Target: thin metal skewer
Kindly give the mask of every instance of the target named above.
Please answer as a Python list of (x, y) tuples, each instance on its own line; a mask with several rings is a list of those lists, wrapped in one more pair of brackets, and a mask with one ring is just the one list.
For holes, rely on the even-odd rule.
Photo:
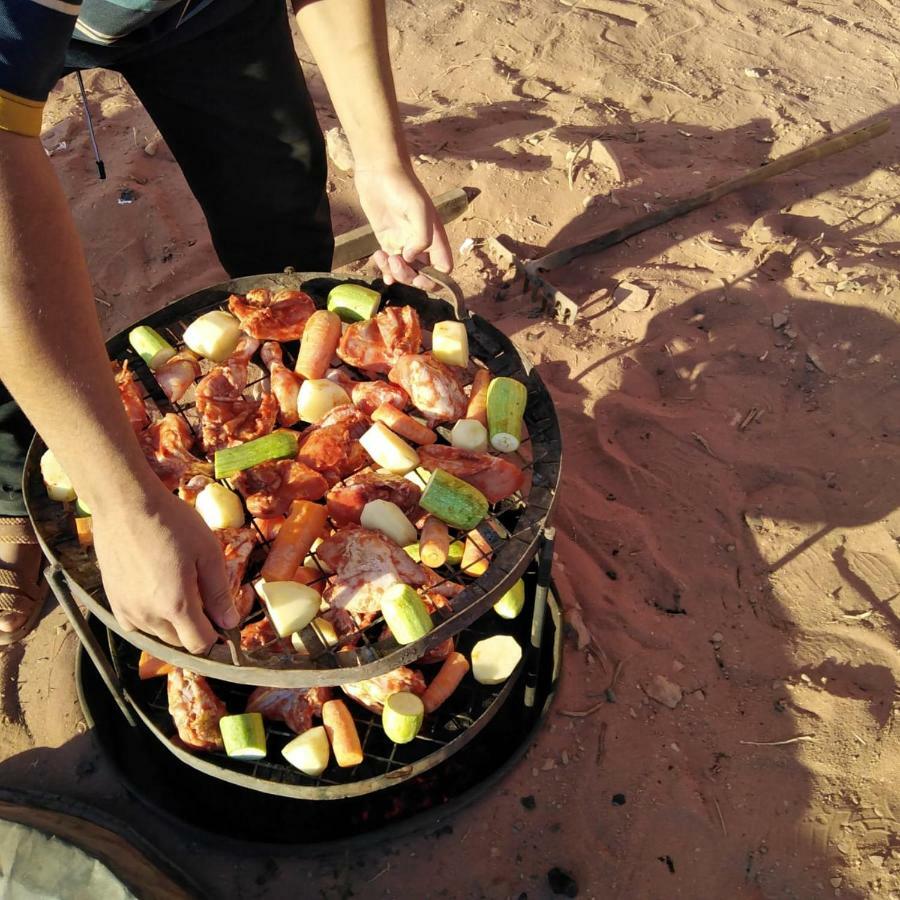
[(80, 70), (76, 72), (76, 77), (79, 85), (89, 136), (91, 142), (100, 179), (105, 181), (106, 177), (105, 166), (100, 154), (96, 139), (92, 120), (88, 104), (86, 92)]

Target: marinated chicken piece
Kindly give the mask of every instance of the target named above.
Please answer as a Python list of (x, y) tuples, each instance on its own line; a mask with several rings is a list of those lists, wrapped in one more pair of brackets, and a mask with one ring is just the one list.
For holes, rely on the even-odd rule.
[(409, 692), (419, 695), (425, 693), (426, 683), (422, 673), (403, 666), (384, 674), (363, 681), (341, 685), (344, 693), (373, 713), (379, 714), (383, 711), (385, 702), (390, 695), (399, 692)]
[(327, 379), (343, 387), (349, 395), (355, 385), (359, 383), (358, 379), (351, 370), (344, 366), (338, 366), (327, 369), (324, 376)]
[(240, 632), (240, 638), (241, 648), (246, 651), (265, 649), (273, 653), (291, 652), (293, 648), (290, 638), (280, 638), (268, 617), (263, 617), (243, 627)]
[(225, 705), (215, 694), (204, 677), (180, 668), (176, 668), (167, 675), (167, 688), (168, 708), (175, 724), (181, 741), (189, 747), (202, 750), (214, 750), (224, 748), (219, 728), (219, 721), (227, 712)]
[(355, 526), (346, 526), (322, 542), (316, 552), (318, 559), (335, 573), (322, 596), (331, 607), (345, 609), (359, 621), (359, 617), (370, 616), (379, 612), (384, 591), (398, 583), (405, 583), (417, 587), (426, 583), (428, 577), (423, 567), (414, 562), (403, 549), (379, 532)]
[(494, 503), (512, 495), (524, 485), (525, 476), (521, 469), (510, 461), (485, 453), (465, 450), (444, 445), (419, 446), (418, 451), (421, 465), (430, 471), (440, 468), (476, 487), (483, 493), (490, 503)]
[(386, 381), (367, 381), (354, 383), (351, 390), (351, 397), (353, 404), (368, 416), (372, 415), (376, 408), (384, 403), (390, 403), (402, 411), (408, 407), (410, 399), (406, 391), (401, 387)]
[(313, 426), (302, 433), (297, 460), (321, 473), (329, 485), (333, 485), (370, 464), (370, 459), (358, 440), (371, 424), (367, 416), (348, 403), (330, 411), (319, 425)]
[(427, 590), (424, 597), (429, 612), (446, 605), (446, 600), (455, 597), (464, 590), (463, 585), (451, 580), (444, 578), (428, 566), (422, 566), (426, 573), (426, 585)]
[(350, 477), (343, 483), (332, 488), (326, 496), (329, 515), (338, 527), (352, 523), (359, 524), (364, 505), (373, 500), (380, 499), (395, 503), (408, 517), (412, 517), (417, 510), (422, 490), (411, 481), (401, 476), (387, 473), (361, 472)]
[(194, 380), (200, 377), (201, 371), (198, 357), (191, 350), (185, 349), (178, 353), (154, 372), (154, 376), (169, 400), (173, 403), (180, 401)]
[(139, 435), (139, 441), (147, 461), (168, 490), (173, 491), (183, 483), (187, 483), (197, 476), (204, 476), (208, 478), (212, 476), (212, 466), (194, 456), (190, 451), (194, 441), (194, 437), (186, 421), (174, 413), (170, 413), (153, 423)]
[(279, 420), (283, 426), (293, 425), (299, 421), (297, 403), (301, 379), (296, 373), (284, 365), (282, 348), (278, 343), (270, 341), (263, 344), (261, 350), (261, 357), (263, 362), (269, 370), (271, 389), (278, 403), (279, 409)]
[(252, 585), (248, 583), (244, 583), (233, 599), (236, 611), (240, 620), (245, 619), (252, 611), (255, 601), (256, 594)]
[(139, 434), (148, 424), (149, 418), (141, 386), (136, 380), (127, 360), (120, 365), (114, 361), (111, 365), (115, 376), (115, 382), (128, 418), (133, 430)]
[(332, 697), (331, 689), (326, 687), (317, 687), (306, 689), (290, 688), (258, 687), (251, 694), (246, 705), (246, 712), (258, 712), (266, 719), (283, 722), (295, 733), (300, 734), (312, 727), (314, 717), (321, 717), (322, 705)]
[(435, 359), (430, 352), (418, 355), (406, 354), (391, 369), (388, 376), (390, 381), (400, 385), (409, 394), (412, 403), (426, 418), (430, 427), (442, 422), (454, 422), (465, 417), (469, 405), (459, 377), (453, 368)]
[(276, 536), (281, 527), (286, 519), (282, 516), (269, 518), (254, 518), (254, 524), (258, 529), (264, 541), (272, 541)]
[(362, 616), (358, 622), (346, 609), (332, 607), (321, 613), (321, 617), (331, 623), (340, 642), (340, 649), (352, 648), (359, 642), (359, 632), (369, 626), (376, 617), (375, 615)]
[(196, 407), (201, 419), (203, 447), (208, 453), (265, 435), (273, 430), (278, 409), (277, 401), (271, 393), (265, 393), (260, 400), (244, 397), (243, 392), (247, 385), (249, 360), (259, 345), (257, 341), (243, 336), (231, 357), (222, 364), (215, 367), (198, 383), (196, 391)]
[(418, 315), (412, 307), (388, 307), (371, 319), (351, 324), (343, 334), (336, 354), (346, 363), (369, 373), (386, 373), (405, 354), (416, 354), (421, 348), (421, 327)]
[[(214, 531), (223, 549), (227, 574), (232, 597), (242, 619), (250, 612), (253, 604), (253, 591), (251, 586), (241, 586), (247, 569), (250, 556), (258, 541), (258, 534), (252, 527), (246, 527), (218, 529)], [(243, 587), (250, 587), (249, 598), (245, 591)]]
[(307, 321), (316, 309), (315, 303), (309, 295), (302, 291), (280, 290), (273, 293), (265, 288), (250, 290), (245, 296), (233, 295), (228, 300), (229, 310), (240, 320), (242, 329), (248, 334), (259, 340), (284, 341), (301, 339)]
[[(455, 639), (450, 637), (429, 650), (414, 662), (425, 665), (443, 661), (455, 648)], [(380, 640), (390, 637), (392, 634), (389, 628), (385, 627), (379, 636)]]
[(328, 490), (328, 483), (323, 475), (301, 462), (289, 459), (268, 461), (242, 471), (232, 479), (234, 486), (246, 499), (247, 508), (252, 516), (264, 519), (274, 518), (286, 514), (292, 502), (299, 499), (310, 500), (320, 500)]

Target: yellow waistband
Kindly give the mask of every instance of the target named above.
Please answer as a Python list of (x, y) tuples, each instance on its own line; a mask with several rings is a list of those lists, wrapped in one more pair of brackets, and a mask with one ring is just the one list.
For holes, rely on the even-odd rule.
[(28, 136), (39, 136), (41, 131), (42, 112), (45, 104), (41, 102), (22, 98), (0, 89), (0, 130), (5, 130)]

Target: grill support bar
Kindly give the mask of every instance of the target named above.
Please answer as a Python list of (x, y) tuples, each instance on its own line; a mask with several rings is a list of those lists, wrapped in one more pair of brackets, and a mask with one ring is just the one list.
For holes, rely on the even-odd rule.
[(76, 634), (88, 653), (98, 672), (130, 726), (136, 727), (137, 723), (118, 678), (108, 658), (101, 648), (72, 594), (61, 568), (56, 565), (46, 567), (44, 575), (57, 600), (69, 619)]

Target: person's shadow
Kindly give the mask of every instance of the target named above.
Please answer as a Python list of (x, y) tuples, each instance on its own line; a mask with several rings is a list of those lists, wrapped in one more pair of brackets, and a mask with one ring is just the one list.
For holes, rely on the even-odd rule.
[[(574, 373), (567, 362), (553, 361), (538, 366), (557, 403), (565, 436), (563, 500), (557, 513), (560, 587), (575, 595), (585, 623), (611, 667), (624, 660), (630, 689), (661, 672), (686, 690), (678, 717), (679, 753), (661, 781), (651, 757), (623, 771), (688, 806), (679, 815), (691, 814), (688, 786), (721, 802), (728, 835), (718, 833), (715, 810), (678, 837), (675, 829), (664, 829), (682, 884), (705, 883), (704, 896), (727, 896), (734, 888), (717, 865), (712, 873), (702, 867), (706, 852), (723, 855), (738, 867), (764, 843), (792, 847), (776, 877), (758, 856), (749, 882), (810, 896), (809, 865), (828, 866), (827, 842), (839, 839), (840, 822), (866, 821), (865, 803), (840, 802), (816, 823), (807, 815), (815, 796), (807, 745), (821, 739), (834, 765), (845, 735), (840, 719), (851, 716), (864, 756), (890, 720), (898, 679), (900, 565), (890, 521), (900, 503), (900, 388), (895, 367), (900, 355), (900, 328), (889, 317), (852, 303), (793, 298), (772, 268), (763, 291), (755, 282), (702, 293), (647, 318), (645, 337)], [(612, 713), (619, 748), (647, 745), (647, 723)], [(622, 689), (624, 704), (640, 705), (640, 691)], [(755, 770), (766, 770), (764, 795), (753, 788)], [(755, 746), (799, 735), (794, 745)], [(613, 386), (596, 401), (598, 383)]]

